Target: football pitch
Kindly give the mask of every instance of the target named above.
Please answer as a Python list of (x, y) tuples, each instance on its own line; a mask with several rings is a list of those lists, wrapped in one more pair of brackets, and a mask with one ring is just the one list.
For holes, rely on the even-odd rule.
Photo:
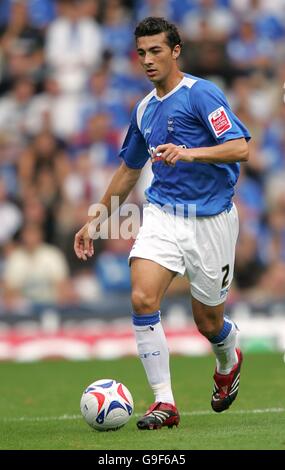
[[(137, 358), (127, 358), (109, 361), (86, 361), (82, 362), (50, 361), (29, 364), (23, 363), (1, 363), (0, 398), (0, 449), (22, 450), (27, 449), (114, 450), (150, 450), (263, 449), (278, 449), (285, 450), (285, 366), (282, 354), (259, 354), (246, 354), (242, 369), (240, 390), (238, 398), (227, 412), (218, 415), (210, 410), (210, 398), (213, 382), (214, 356), (202, 357), (172, 357), (171, 362), (173, 388), (176, 396), (177, 405), (181, 413), (180, 427), (171, 429), (165, 428), (158, 431), (139, 431), (136, 427), (136, 420), (154, 399), (148, 387), (142, 366)], [(102, 378), (112, 378), (122, 382), (129, 388), (133, 396), (135, 405), (134, 415), (124, 427), (114, 432), (98, 432), (91, 429), (84, 421), (80, 414), (79, 403), (84, 388), (92, 382)]]

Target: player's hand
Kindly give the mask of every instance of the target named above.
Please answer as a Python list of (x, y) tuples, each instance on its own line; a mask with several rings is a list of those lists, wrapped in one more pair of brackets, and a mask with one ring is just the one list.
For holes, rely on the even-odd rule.
[(153, 161), (156, 161), (159, 157), (159, 160), (163, 160), (165, 164), (175, 166), (176, 162), (180, 160), (181, 161), (190, 162), (194, 160), (194, 156), (190, 154), (192, 149), (184, 148), (171, 143), (167, 144), (163, 144), (158, 146), (155, 150), (153, 157)]
[(85, 261), (89, 258), (87, 257), (92, 257), (94, 253), (94, 250), (93, 239), (90, 238), (88, 231), (89, 222), (88, 222), (76, 233), (74, 243), (74, 250), (78, 258), (83, 260)]

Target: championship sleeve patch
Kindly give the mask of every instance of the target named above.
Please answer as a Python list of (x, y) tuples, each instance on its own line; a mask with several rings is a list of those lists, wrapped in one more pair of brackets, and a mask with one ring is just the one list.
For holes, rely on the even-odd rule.
[(228, 116), (226, 111), (223, 106), (214, 111), (210, 114), (208, 115), (208, 119), (214, 132), (217, 138), (218, 137), (219, 137), (227, 131), (232, 128), (232, 124)]

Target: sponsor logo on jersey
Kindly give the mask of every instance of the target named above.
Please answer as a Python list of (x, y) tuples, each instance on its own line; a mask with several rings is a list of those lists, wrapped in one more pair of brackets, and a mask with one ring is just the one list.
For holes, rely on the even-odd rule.
[(157, 154), (155, 158), (154, 155), (154, 153), (156, 149), (156, 147), (152, 146), (151, 145), (148, 149), (148, 152), (150, 156), (152, 163), (157, 162), (162, 160), (161, 155), (163, 154), (159, 153)]
[(232, 124), (228, 116), (226, 111), (223, 106), (217, 109), (211, 113), (209, 114), (208, 119), (214, 132), (217, 138), (218, 137), (219, 137), (227, 131), (232, 128)]
[[(148, 151), (149, 154), (152, 162), (153, 163), (161, 161), (163, 161), (163, 158), (161, 157), (162, 153), (158, 153), (155, 158), (154, 155), (154, 153), (156, 149), (157, 148), (153, 146), (149, 146)], [(187, 148), (185, 144), (180, 144), (182, 145), (178, 145), (179, 147), (187, 149), (185, 148)]]

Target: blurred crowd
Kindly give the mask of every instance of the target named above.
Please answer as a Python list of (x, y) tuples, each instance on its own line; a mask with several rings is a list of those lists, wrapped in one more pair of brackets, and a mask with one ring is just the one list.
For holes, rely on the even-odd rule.
[[(241, 175), (234, 198), (240, 213), (240, 235), (238, 243), (234, 285), (228, 302), (243, 301), (259, 304), (285, 300), (285, 87), (285, 0), (0, 0), (0, 285), (1, 291), (0, 312), (26, 312), (35, 304), (92, 302), (111, 292), (129, 292), (128, 254), (133, 240), (97, 240), (95, 257), (84, 263), (76, 259), (73, 249), (74, 234), (85, 222), (89, 205), (99, 200), (120, 161), (118, 155), (129, 121), (130, 113), (135, 103), (152, 89), (139, 65), (134, 45), (133, 34), (136, 23), (146, 16), (163, 16), (177, 24), (183, 38), (182, 71), (213, 80), (223, 88), (234, 111), (248, 127), (252, 135), (249, 164), (241, 165)], [(148, 165), (139, 183), (128, 201), (144, 204), (144, 189), (152, 177)], [(186, 279), (176, 279), (168, 291), (170, 296), (188, 291)]]

